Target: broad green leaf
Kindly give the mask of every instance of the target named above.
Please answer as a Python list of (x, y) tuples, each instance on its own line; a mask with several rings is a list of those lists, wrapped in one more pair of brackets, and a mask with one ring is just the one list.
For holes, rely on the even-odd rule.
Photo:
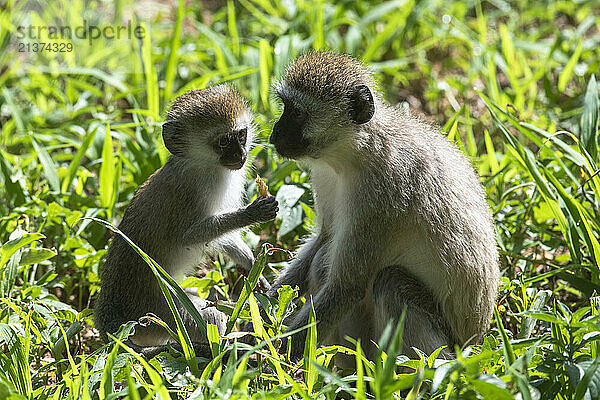
[(58, 254), (55, 250), (44, 248), (36, 248), (34, 249), (30, 249), (23, 254), (19, 263), (19, 265), (29, 265), (39, 263), (46, 260), (52, 258)]
[(284, 285), (284, 286), (278, 289), (278, 305), (277, 309), (275, 313), (276, 322), (280, 325), (285, 317), (293, 310), (293, 300), (298, 297), (298, 288), (292, 288), (288, 285)]
[(9, 241), (3, 245), (0, 249), (0, 270), (8, 261), (13, 254), (20, 249), (37, 240), (45, 238), (45, 236), (40, 233), (35, 232), (33, 233), (25, 233), (19, 237)]
[(553, 314), (538, 312), (525, 311), (516, 315), (530, 317), (535, 319), (544, 321), (560, 325), (564, 325), (564, 326), (568, 325), (567, 321), (560, 318)]
[(302, 224), (302, 214), (303, 210), (301, 206), (296, 205), (303, 194), (304, 194), (305, 190), (295, 185), (282, 185), (279, 189), (276, 196), (280, 209), (279, 214), (282, 219), (282, 223), (279, 232), (280, 236), (284, 236), (288, 233), (292, 231), (298, 226)]
[(514, 399), (513, 395), (509, 391), (502, 387), (489, 381), (483, 380), (474, 380), (469, 382), (475, 389), (478, 393), (482, 395), (484, 399), (506, 400), (510, 400)]
[(14, 178), (16, 170), (10, 165), (5, 154), (0, 147), (0, 170), (2, 174), (2, 182), (4, 186), (6, 200), (10, 206), (19, 206), (25, 202), (25, 195), (26, 191), (19, 180)]
[(536, 323), (535, 319), (537, 319), (533, 314), (539, 314), (551, 294), (551, 292), (547, 290), (540, 290), (536, 295), (529, 309), (529, 313), (532, 313), (522, 320), (520, 329), (518, 337), (521, 339), (525, 338), (529, 338), (534, 328)]
[(218, 328), (215, 324), (207, 324), (207, 337), (209, 345), (210, 345), (211, 351), (213, 358), (215, 358), (219, 353), (219, 347), (220, 339), (219, 335)]
[(585, 367), (585, 371), (584, 375), (577, 385), (574, 397), (572, 398), (575, 400), (582, 400), (585, 396), (588, 391), (595, 393), (594, 399), (597, 399), (600, 387), (600, 371), (598, 371), (598, 366), (600, 362), (600, 358), (597, 358), (591, 362), (584, 363), (580, 363), (579, 366)]

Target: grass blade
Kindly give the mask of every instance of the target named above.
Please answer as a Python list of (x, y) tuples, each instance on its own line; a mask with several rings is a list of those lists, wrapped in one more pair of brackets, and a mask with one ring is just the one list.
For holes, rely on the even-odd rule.
[(226, 335), (230, 333), (245, 303), (252, 291), (256, 286), (264, 268), (267, 262), (267, 253), (263, 246), (263, 250), (258, 257), (249, 273), (248, 277), (245, 281), (240, 295), (229, 320), (227, 324)]
[(569, 194), (549, 170), (545, 169), (545, 174), (553, 185), (564, 202), (569, 213), (574, 222), (576, 227), (583, 227), (583, 229), (578, 229), (582, 234), (595, 269), (591, 280), (596, 283), (600, 282), (600, 244), (593, 231), (592, 226), (591, 218), (579, 201)]
[(309, 315), (309, 320), (308, 322), (310, 326), (307, 331), (306, 340), (304, 350), (305, 369), (306, 371), (304, 375), (308, 393), (312, 393), (315, 384), (318, 376), (318, 372), (315, 364), (316, 360), (317, 336), (316, 319), (313, 305), (311, 302), (311, 307)]
[(82, 160), (94, 139), (96, 132), (95, 128), (89, 131), (84, 138), (80, 146), (72, 160), (69, 166), (66, 177), (63, 181), (62, 187), (62, 191), (67, 193), (80, 165)]
[(573, 74), (575, 66), (581, 54), (583, 49), (582, 43), (580, 40), (575, 51), (561, 72), (559, 76), (558, 83), (558, 91), (563, 92), (566, 88), (567, 84), (570, 80)]
[(581, 139), (584, 147), (594, 161), (598, 162), (598, 150), (597, 145), (599, 110), (598, 87), (594, 74), (590, 78), (585, 96), (584, 107), (584, 111), (581, 117), (580, 126), (581, 124)]
[(168, 103), (172, 95), (173, 89), (173, 85), (177, 69), (178, 52), (180, 45), (180, 39), (185, 9), (185, 0), (179, 0), (177, 9), (175, 25), (170, 46), (170, 51), (165, 74), (164, 103)]
[(16, 328), (4, 323), (0, 323), (0, 337), (6, 346), (7, 352), (0, 357), (0, 369), (9, 377), (11, 382), (20, 393), (28, 398), (31, 398), (32, 390), (31, 374), (29, 366), (29, 354), (23, 346)]
[(356, 361), (356, 388), (355, 399), (360, 400), (365, 400), (366, 398), (364, 370), (362, 358), (362, 352), (360, 339), (358, 339), (356, 345), (356, 353), (357, 353), (355, 357)]
[(498, 311), (498, 307), (494, 307), (494, 313), (496, 321), (498, 331), (499, 331), (502, 342), (503, 349), (505, 360), (505, 365), (509, 366), (515, 363), (515, 355), (511, 344), (505, 329)]
[(115, 162), (113, 152), (112, 136), (110, 130), (110, 125), (107, 125), (102, 152), (102, 162), (99, 175), (100, 177), (100, 186), (99, 188), (101, 204), (107, 211), (111, 209), (114, 202), (114, 194)]
[(148, 110), (150, 116), (156, 121), (160, 119), (159, 114), (159, 93), (157, 77), (152, 57), (152, 45), (150, 31), (145, 23), (141, 22), (140, 25), (145, 33), (142, 43), (142, 59), (144, 67), (144, 72), (146, 80), (146, 90)]
[(272, 50), (269, 44), (265, 39), (261, 39), (259, 43), (260, 62), (259, 66), (260, 76), (260, 95), (262, 104), (265, 110), (269, 110), (269, 104), (270, 74), (272, 62), (271, 57)]
[(52, 190), (60, 193), (60, 187), (56, 164), (54, 162), (44, 147), (40, 146), (37, 142), (32, 135), (31, 141), (34, 148), (42, 165), (45, 175)]
[[(551, 296), (551, 291), (547, 290), (540, 290), (536, 295), (529, 309), (529, 312), (534, 313), (540, 312), (547, 300)], [(536, 319), (532, 316), (528, 316), (522, 320), (521, 325), (518, 336), (520, 339), (529, 338), (534, 328), (536, 323)]]
[(240, 40), (238, 31), (237, 27), (235, 9), (235, 3), (231, 0), (227, 0), (227, 20), (229, 35), (230, 36), (233, 50), (233, 53), (238, 57), (240, 53)]
[(406, 20), (415, 4), (414, 1), (407, 1), (398, 5), (398, 9), (395, 12), (388, 14), (392, 16), (383, 30), (377, 34), (366, 49), (362, 58), (365, 62), (369, 62), (374, 58), (377, 51), (385, 48), (384, 44), (393, 37), (396, 32), (405, 26)]

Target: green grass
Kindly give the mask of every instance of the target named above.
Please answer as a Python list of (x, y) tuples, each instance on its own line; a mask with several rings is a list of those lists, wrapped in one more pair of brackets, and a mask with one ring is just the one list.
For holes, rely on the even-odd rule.
[[(3, 0), (0, 11), (0, 398), (28, 399), (181, 398), (335, 398), (338, 392), (349, 398), (524, 399), (598, 399), (600, 391), (600, 221), (600, 186), (598, 140), (598, 73), (600, 65), (600, 6), (597, 1), (364, 1), (249, 0), (214, 2), (176, 1), (150, 6), (127, 0), (77, 2), (22, 2)], [(359, 343), (346, 349), (336, 346), (316, 347), (316, 326), (310, 325), (304, 360), (295, 365), (275, 350), (286, 333), (283, 320), (291, 311), (298, 293), (287, 287), (276, 301), (252, 290), (261, 269), (271, 278), (287, 257), (283, 251), (263, 252), (262, 242), (293, 251), (309, 231), (314, 215), (308, 178), (293, 162), (280, 159), (266, 141), (280, 108), (269, 89), (292, 58), (309, 49), (331, 49), (350, 53), (371, 65), (387, 101), (433, 121), (469, 156), (485, 187), (496, 224), (502, 264), (502, 285), (492, 326), (482, 342), (459, 350), (457, 359), (444, 364), (429, 354), (412, 361), (400, 356), (401, 330), (391, 326), (380, 340), (380, 358), (367, 361)], [(173, 98), (185, 91), (222, 82), (232, 82), (253, 105), (260, 131), (254, 164), (280, 202), (283, 218), (251, 229), (245, 238), (259, 256), (249, 279), (239, 276), (231, 263), (218, 257), (214, 270), (204, 278), (189, 277), (182, 286), (199, 288), (201, 295), (213, 286), (227, 299), (218, 306), (231, 315), (227, 337), (219, 338), (213, 326), (206, 327), (214, 358), (196, 358), (181, 324), (173, 334), (182, 345), (185, 354), (170, 352), (146, 361), (122, 343), (135, 325), (125, 325), (110, 344), (103, 346), (93, 328), (91, 307), (99, 289), (99, 271), (110, 238), (136, 188), (169, 157), (159, 136), (163, 112)], [(144, 24), (147, 34), (141, 40), (73, 40), (73, 53), (18, 53), (18, 24), (117, 25), (130, 19)], [(179, 288), (154, 262), (148, 261), (168, 298), (181, 298)], [(257, 339), (250, 345), (235, 342), (238, 321), (251, 321)], [(341, 372), (333, 367), (332, 357), (339, 351), (354, 356), (357, 368)], [(254, 183), (248, 184), (248, 199), (256, 195)]]

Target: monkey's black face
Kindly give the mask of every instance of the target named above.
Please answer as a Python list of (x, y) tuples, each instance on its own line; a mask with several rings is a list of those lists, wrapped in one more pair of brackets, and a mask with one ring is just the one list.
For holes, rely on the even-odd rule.
[(307, 121), (308, 116), (306, 112), (301, 110), (291, 103), (284, 101), (284, 112), (274, 126), (270, 138), (270, 143), (274, 144), (278, 153), (285, 157), (296, 158), (305, 154), (309, 144), (303, 134), (303, 129)]
[[(365, 124), (373, 118), (375, 111), (375, 105), (371, 90), (367, 85), (360, 84), (347, 89), (345, 94), (340, 94), (337, 98), (333, 95), (325, 95), (312, 99), (309, 93), (304, 93), (296, 88), (288, 88), (285, 82), (277, 92), (284, 104), (283, 114), (275, 124), (270, 139), (270, 143), (274, 144), (278, 153), (285, 157), (294, 158), (320, 158), (326, 153), (329, 147), (341, 141), (348, 140), (349, 134), (355, 131), (359, 125)], [(298, 102), (304, 106), (298, 106)]]
[(214, 142), (213, 147), (219, 158), (220, 164), (228, 169), (235, 170), (242, 168), (247, 158), (247, 151), (246, 147), (247, 137), (247, 128), (243, 128), (221, 136)]

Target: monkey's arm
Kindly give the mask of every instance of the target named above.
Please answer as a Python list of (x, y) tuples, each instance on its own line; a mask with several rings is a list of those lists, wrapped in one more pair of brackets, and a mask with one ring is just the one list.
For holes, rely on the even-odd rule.
[(265, 222), (275, 218), (278, 210), (278, 204), (273, 196), (265, 198), (259, 198), (249, 205), (241, 208), (232, 212), (210, 216), (195, 222), (187, 229), (183, 236), (183, 244), (207, 243), (233, 230), (242, 228), (249, 225), (260, 222)]
[(255, 259), (251, 250), (242, 239), (239, 233), (228, 233), (212, 241), (211, 244), (215, 246), (220, 251), (226, 254), (238, 267), (247, 272), (252, 268)]
[(308, 280), (310, 267), (317, 253), (322, 248), (326, 241), (326, 235), (322, 233), (315, 235), (304, 244), (300, 249), (296, 257), (281, 273), (277, 278), (267, 294), (272, 297), (277, 296), (277, 290), (283, 286), (288, 285), (292, 287), (298, 286), (300, 295), (304, 294), (308, 287)]

